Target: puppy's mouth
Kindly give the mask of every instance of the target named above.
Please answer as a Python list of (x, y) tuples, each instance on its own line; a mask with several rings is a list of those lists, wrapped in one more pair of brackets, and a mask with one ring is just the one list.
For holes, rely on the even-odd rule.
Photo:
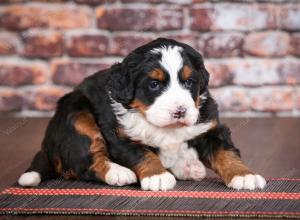
[(145, 119), (146, 120), (151, 124), (157, 127), (162, 128), (180, 128), (190, 126), (185, 120), (181, 119), (179, 119), (175, 121), (173, 120), (168, 123), (160, 124), (159, 124), (152, 120), (149, 120), (146, 115), (147, 114), (142, 114), (142, 115)]
[(177, 122), (170, 124), (164, 127), (167, 128), (179, 128), (188, 126), (188, 124), (184, 122), (179, 121), (175, 121)]

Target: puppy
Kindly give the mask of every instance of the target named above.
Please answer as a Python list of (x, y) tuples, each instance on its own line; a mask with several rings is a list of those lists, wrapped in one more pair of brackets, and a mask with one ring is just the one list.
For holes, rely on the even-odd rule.
[(170, 190), (176, 185), (176, 179), (185, 180), (201, 180), (206, 174), (204, 165), (214, 170), (224, 181), (227, 186), (236, 189), (250, 189), (263, 188), (267, 182), (262, 176), (255, 174), (241, 161), (239, 151), (234, 145), (231, 139), (230, 130), (219, 122), (217, 105), (208, 90), (209, 74), (205, 68), (201, 55), (188, 45), (169, 39), (159, 38), (133, 51), (120, 63), (114, 65), (110, 68), (96, 73), (86, 79), (71, 92), (60, 99), (54, 116), (50, 121), (43, 141), (41, 150), (37, 153), (27, 171), (19, 178), (18, 183), (23, 186), (35, 186), (44, 180), (62, 176), (67, 179), (75, 179), (89, 181), (100, 181), (112, 185), (121, 186), (134, 183), (139, 181), (143, 190)]

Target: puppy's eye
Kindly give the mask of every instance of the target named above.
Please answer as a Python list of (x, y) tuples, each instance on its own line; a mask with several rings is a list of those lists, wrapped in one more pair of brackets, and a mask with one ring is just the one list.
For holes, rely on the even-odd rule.
[(193, 84), (193, 80), (191, 79), (187, 79), (184, 83), (185, 87), (190, 88)]
[(154, 80), (155, 81), (151, 81), (149, 85), (150, 90), (155, 91), (159, 90), (160, 88), (160, 83), (159, 82)]

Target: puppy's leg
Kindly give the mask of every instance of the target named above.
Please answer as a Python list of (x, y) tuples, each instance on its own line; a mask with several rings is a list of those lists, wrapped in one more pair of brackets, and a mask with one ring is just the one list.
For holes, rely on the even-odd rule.
[(95, 173), (96, 177), (100, 179), (110, 185), (116, 185), (121, 186), (137, 182), (137, 179), (135, 173), (129, 169), (118, 164), (114, 163), (109, 159), (104, 140), (98, 127), (96, 124), (94, 119), (91, 114), (83, 112), (79, 112), (74, 115), (74, 126), (76, 130), (80, 135), (84, 135), (89, 137), (91, 142), (90, 148), (90, 152), (92, 157), (92, 163), (90, 169)]
[(230, 131), (226, 126), (220, 125), (203, 136), (190, 142), (190, 145), (197, 149), (200, 159), (205, 162), (206, 165), (214, 170), (224, 181), (227, 186), (236, 189), (248, 189), (253, 190), (257, 188), (263, 188), (266, 184), (265, 179), (261, 176), (254, 173), (244, 164), (240, 158), (238, 149), (235, 148), (231, 139)]
[(164, 168), (158, 156), (149, 150), (148, 152), (145, 152), (143, 159), (137, 165), (133, 167), (133, 169), (137, 175), (140, 180), (142, 189), (145, 190), (149, 190), (156, 191), (161, 190), (163, 191), (171, 189), (176, 185), (176, 181), (175, 177)]
[(18, 180), (18, 183), (23, 186), (35, 186), (39, 185), (41, 181), (55, 177), (55, 173), (52, 167), (49, 162), (48, 158), (44, 150), (40, 150), (35, 156), (30, 166), (25, 173), (22, 174)]
[(234, 151), (230, 150), (226, 150), (221, 147), (214, 153), (211, 165), (213, 170), (221, 176), (224, 181), (227, 185), (229, 187), (236, 189), (248, 189), (253, 190), (256, 188), (262, 188), (266, 185), (266, 181), (262, 176), (255, 174), (244, 164), (240, 158)]
[(110, 134), (110, 136), (106, 135), (106, 139), (110, 140), (110, 144), (108, 148), (108, 152), (112, 159), (134, 171), (140, 181), (142, 189), (155, 191), (162, 190), (168, 190), (173, 188), (176, 184), (176, 180), (174, 176), (164, 168), (159, 157), (155, 153), (150, 150), (149, 146), (140, 143), (136, 141), (129, 139), (122, 129), (117, 129), (117, 131)]

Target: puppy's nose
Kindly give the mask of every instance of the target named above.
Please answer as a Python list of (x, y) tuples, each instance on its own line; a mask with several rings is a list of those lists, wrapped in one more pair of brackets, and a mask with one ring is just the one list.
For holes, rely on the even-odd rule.
[(180, 105), (174, 113), (173, 112), (173, 117), (177, 119), (183, 118), (185, 116), (187, 109), (185, 107), (181, 106)]

